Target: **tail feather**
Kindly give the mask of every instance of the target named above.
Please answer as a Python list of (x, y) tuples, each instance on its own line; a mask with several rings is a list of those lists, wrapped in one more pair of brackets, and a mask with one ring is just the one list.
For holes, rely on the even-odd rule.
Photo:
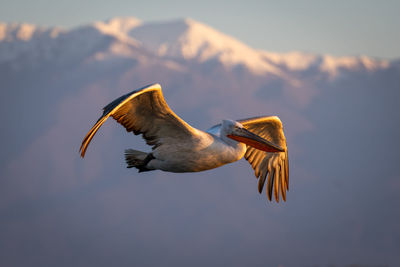
[(131, 149), (127, 149), (126, 151), (125, 149), (125, 159), (128, 166), (127, 167), (129, 168), (136, 167), (140, 165), (143, 165), (145, 159), (147, 155), (148, 154), (144, 152)]
[(141, 172), (153, 170), (146, 167), (147, 163), (153, 158), (154, 158), (151, 153), (147, 153), (140, 151), (139, 151), (132, 149), (129, 149), (125, 150), (125, 160), (127, 164), (127, 168), (131, 168), (134, 167), (136, 168)]

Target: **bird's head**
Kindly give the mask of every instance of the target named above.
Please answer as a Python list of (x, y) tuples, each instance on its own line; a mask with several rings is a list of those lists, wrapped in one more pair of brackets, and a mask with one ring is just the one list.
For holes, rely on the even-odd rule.
[(268, 152), (284, 152), (285, 150), (281, 147), (271, 142), (248, 130), (240, 123), (236, 121), (230, 120), (223, 120), (222, 124), (221, 135), (224, 135), (229, 138), (238, 142), (240, 142), (253, 147), (260, 150)]

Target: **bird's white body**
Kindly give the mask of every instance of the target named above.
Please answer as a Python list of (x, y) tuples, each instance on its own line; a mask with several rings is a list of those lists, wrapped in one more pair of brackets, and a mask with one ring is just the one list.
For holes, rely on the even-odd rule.
[(196, 129), (196, 134), (193, 135), (193, 138), (184, 140), (176, 144), (166, 144), (158, 147), (154, 150), (152, 152), (155, 158), (146, 165), (148, 169), (158, 169), (171, 172), (197, 172), (211, 169), (240, 160), (244, 155), (246, 151), (246, 145), (242, 143), (226, 138), (221, 137)]
[(258, 117), (237, 121), (223, 120), (222, 123), (211, 128), (206, 133), (191, 126), (174, 114), (165, 101), (159, 84), (154, 84), (126, 94), (113, 101), (104, 108), (103, 114), (85, 137), (80, 148), (82, 157), (84, 157), (89, 144), (95, 134), (108, 117), (112, 117), (125, 127), (127, 131), (136, 134), (142, 134), (148, 145), (152, 146), (152, 152), (145, 152), (129, 149), (125, 150), (125, 158), (129, 168), (134, 167), (141, 171), (159, 170), (171, 172), (197, 172), (211, 169), (246, 158), (252, 166), (259, 181), (258, 187), (260, 194), (269, 173), (267, 185), (268, 189), (267, 194), (270, 200), (274, 190), (275, 199), (279, 202), (279, 188), (284, 200), (288, 189), (288, 162), (285, 138), (283, 132), (282, 124), (278, 117)]

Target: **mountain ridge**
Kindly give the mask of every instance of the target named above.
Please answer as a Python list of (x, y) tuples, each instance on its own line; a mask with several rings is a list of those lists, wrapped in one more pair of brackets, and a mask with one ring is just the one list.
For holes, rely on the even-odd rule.
[[(201, 64), (211, 60), (216, 60), (226, 67), (231, 68), (241, 65), (258, 75), (270, 74), (282, 77), (287, 76), (286, 72), (292, 72), (305, 71), (312, 67), (316, 67), (322, 72), (334, 77), (342, 70), (363, 70), (370, 71), (388, 68), (392, 62), (386, 60), (376, 59), (366, 56), (345, 56), (337, 57), (326, 54), (314, 54), (297, 51), (282, 53), (271, 52), (263, 50), (254, 49), (234, 38), (218, 31), (207, 25), (189, 18), (152, 22), (145, 22), (133, 17), (116, 17), (108, 20), (96, 22), (67, 30), (59, 27), (42, 27), (25, 23), (0, 23), (0, 62), (15, 60), (21, 53), (33, 55), (38, 50), (50, 50), (59, 44), (61, 39), (64, 44), (70, 42), (72, 46), (86, 47), (89, 51), (94, 47), (99, 47), (100, 42), (105, 38), (115, 38), (112, 42), (119, 43), (112, 48), (105, 46), (106, 51), (97, 51), (104, 56), (97, 56), (98, 60), (107, 58), (104, 54), (120, 57), (132, 57), (134, 50), (140, 47), (140, 51), (146, 50), (158, 58), (181, 62), (186, 61), (193, 61)], [(70, 53), (75, 53), (74, 49), (70, 48)], [(48, 55), (48, 51), (43, 52)]]

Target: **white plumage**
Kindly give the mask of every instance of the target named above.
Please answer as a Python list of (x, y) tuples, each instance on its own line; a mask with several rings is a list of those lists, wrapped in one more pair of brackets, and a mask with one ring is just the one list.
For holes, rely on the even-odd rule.
[(289, 182), (288, 159), (286, 142), (281, 121), (278, 117), (258, 117), (235, 121), (225, 120), (220, 124), (214, 126), (205, 132), (192, 127), (180, 118), (170, 109), (165, 101), (159, 84), (154, 84), (131, 92), (118, 98), (106, 106), (102, 115), (85, 137), (80, 148), (81, 156), (84, 157), (89, 143), (102, 124), (111, 116), (124, 126), (129, 133), (142, 134), (148, 145), (152, 146), (152, 151), (148, 153), (131, 149), (125, 150), (125, 157), (129, 168), (134, 167), (142, 171), (160, 170), (172, 172), (196, 172), (215, 168), (239, 160), (244, 156), (254, 169), (256, 177), (259, 178), (258, 189), (260, 194), (267, 180), (267, 193), (269, 200), (274, 195), (277, 202), (279, 202), (279, 191), (285, 201)]

